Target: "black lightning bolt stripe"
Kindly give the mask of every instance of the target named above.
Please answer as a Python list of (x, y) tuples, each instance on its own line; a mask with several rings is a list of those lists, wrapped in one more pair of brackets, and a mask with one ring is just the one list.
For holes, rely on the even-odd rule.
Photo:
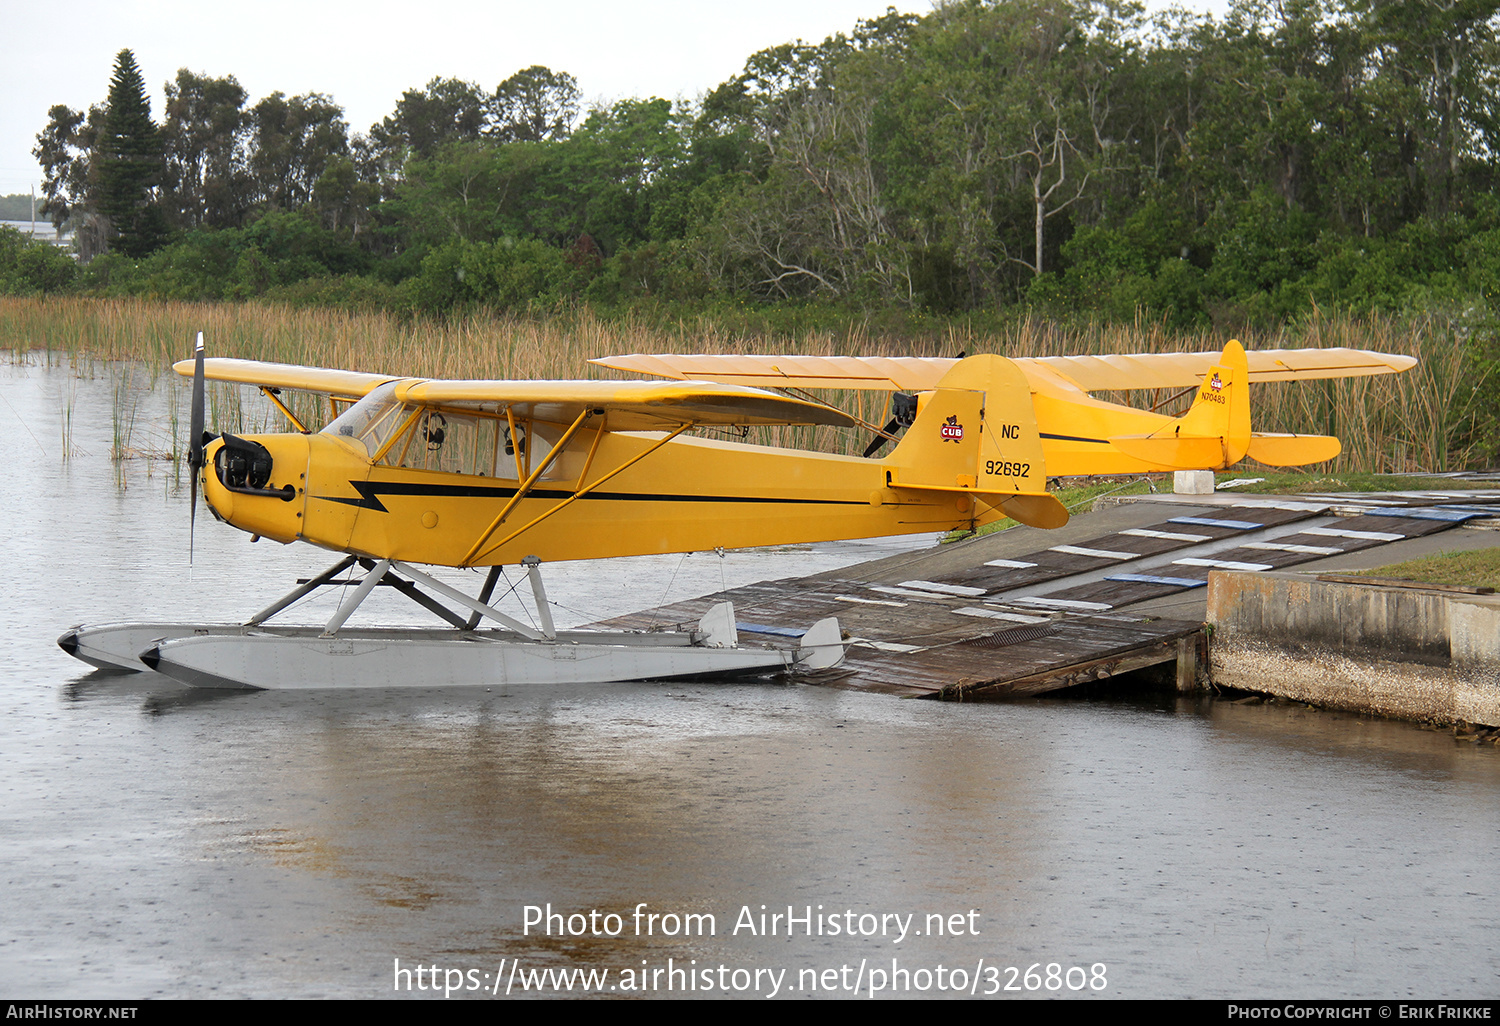
[[(439, 485), (410, 482), (364, 482), (350, 481), (350, 485), (359, 493), (359, 497), (313, 496), (319, 500), (336, 502), (381, 512), (389, 512), (379, 496), (453, 497), (497, 499), (509, 499), (519, 490), (513, 486)], [(790, 498), (704, 495), (600, 492), (595, 491), (582, 496), (584, 500), (680, 502), (813, 504), (866, 506), (869, 502), (862, 500), (802, 499)], [(574, 494), (571, 490), (549, 489), (534, 489), (528, 493), (527, 498), (566, 499)]]
[(1097, 444), (1109, 444), (1108, 439), (1100, 439), (1048, 433), (1040, 433), (1039, 437), (1045, 439), (1073, 441)]

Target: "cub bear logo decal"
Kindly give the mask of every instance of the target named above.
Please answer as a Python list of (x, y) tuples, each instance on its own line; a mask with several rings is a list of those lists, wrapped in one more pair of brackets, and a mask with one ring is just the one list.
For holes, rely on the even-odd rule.
[(964, 434), (964, 430), (962, 426), (958, 424), (956, 415), (948, 417), (940, 429), (941, 437), (943, 441), (949, 441), (960, 442)]

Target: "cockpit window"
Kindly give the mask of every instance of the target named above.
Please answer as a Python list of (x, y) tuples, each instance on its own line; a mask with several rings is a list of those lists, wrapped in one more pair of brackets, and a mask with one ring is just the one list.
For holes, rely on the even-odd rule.
[(342, 439), (358, 443), (365, 449), (366, 456), (377, 451), (392, 431), (396, 430), (405, 418), (400, 415), (403, 405), (393, 398), (398, 382), (392, 381), (378, 386), (328, 424), (321, 433), (333, 435)]
[[(501, 414), (450, 407), (422, 407), (396, 400), (397, 380), (378, 386), (328, 424), (321, 432), (355, 445), (368, 459), (378, 457), (380, 466), (522, 480), (545, 461), (564, 430), (560, 425), (520, 420), (513, 424)], [(539, 480), (550, 481), (578, 475), (589, 444), (576, 441), (541, 473)]]

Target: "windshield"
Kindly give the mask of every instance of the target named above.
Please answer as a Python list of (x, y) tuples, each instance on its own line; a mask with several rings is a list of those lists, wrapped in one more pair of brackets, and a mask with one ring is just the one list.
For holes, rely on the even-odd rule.
[(400, 425), (402, 418), (398, 416), (403, 406), (392, 397), (398, 382), (390, 381), (377, 387), (327, 425), (321, 433), (333, 435), (346, 440), (360, 443), (367, 455), (378, 450), (388, 435)]

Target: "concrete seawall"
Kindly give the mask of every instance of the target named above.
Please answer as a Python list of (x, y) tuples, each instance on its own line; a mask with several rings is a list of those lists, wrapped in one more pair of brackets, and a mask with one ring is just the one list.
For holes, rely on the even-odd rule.
[(1364, 584), (1326, 582), (1299, 573), (1213, 572), (1208, 579), (1207, 618), (1213, 629), (1210, 650), (1211, 675), (1215, 684), (1260, 692), (1328, 707), (1408, 719), (1500, 725), (1500, 597)]

